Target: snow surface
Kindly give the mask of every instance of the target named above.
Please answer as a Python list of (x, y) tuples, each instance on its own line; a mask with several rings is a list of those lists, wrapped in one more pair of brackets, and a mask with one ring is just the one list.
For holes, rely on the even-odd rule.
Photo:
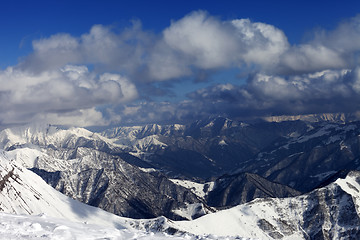
[[(214, 186), (214, 182), (208, 182), (203, 184), (194, 182), (187, 180), (174, 179), (170, 179), (172, 182), (188, 189), (198, 196), (202, 198), (203, 198), (207, 195), (206, 194), (212, 190)], [(206, 188), (206, 192), (205, 190)]]
[(336, 171), (330, 171), (322, 173), (316, 175), (310, 176), (312, 178), (316, 178), (320, 181), (322, 181), (326, 179), (328, 177), (336, 173)]
[(2, 213), (0, 213), (0, 239), (13, 240), (32, 240), (43, 239), (70, 240), (74, 239), (85, 240), (105, 239), (112, 240), (133, 240), (138, 239), (157, 240), (172, 239), (176, 240), (185, 239), (195, 239), (195, 237), (190, 235), (178, 236), (173, 236), (163, 233), (144, 232), (135, 230), (125, 229), (120, 230), (115, 228), (105, 227), (97, 225), (84, 223), (77, 223), (62, 219), (50, 217), (42, 214), (33, 216), (27, 215), (17, 215)]
[(225, 140), (221, 140), (221, 142), (220, 140), (218, 144), (221, 146), (223, 146), (228, 145)]
[(206, 213), (204, 210), (204, 208), (203, 204), (199, 203), (196, 203), (192, 204), (186, 204), (188, 205), (184, 208), (179, 209), (172, 211), (176, 214), (186, 219), (191, 220), (195, 218), (194, 216), (198, 215), (205, 215)]

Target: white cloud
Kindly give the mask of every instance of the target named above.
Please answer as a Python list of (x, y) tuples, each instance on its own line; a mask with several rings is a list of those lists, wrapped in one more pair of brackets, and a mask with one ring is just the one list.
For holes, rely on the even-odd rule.
[(33, 41), (33, 47), (34, 51), (40, 52), (46, 52), (54, 50), (59, 51), (57, 50), (66, 51), (72, 51), (77, 49), (79, 45), (79, 42), (73, 37), (68, 34), (57, 34), (47, 38)]
[[(332, 31), (321, 30), (314, 32), (314, 37), (308, 41), (297, 45), (290, 45), (283, 31), (271, 25), (244, 19), (223, 20), (212, 16), (203, 11), (196, 11), (172, 23), (158, 35), (143, 30), (140, 23), (136, 21), (130, 28), (118, 29), (101, 25), (94, 25), (89, 32), (76, 37), (63, 33), (33, 41), (33, 53), (23, 59), (19, 64), (0, 71), (0, 109), (2, 113), (0, 120), (4, 123), (16, 123), (42, 119), (53, 122), (66, 123), (79, 119), (78, 123), (85, 125), (134, 120), (138, 122), (185, 119), (206, 114), (226, 113), (230, 115), (253, 114), (266, 114), (286, 112), (315, 112), (325, 108), (329, 111), (339, 109), (341, 104), (347, 105), (346, 110), (358, 108), (352, 99), (360, 99), (360, 15), (342, 23)], [(154, 103), (130, 104), (138, 98), (149, 99), (159, 93), (169, 91), (169, 85), (161, 89), (165, 84), (154, 87), (153, 82), (175, 79), (180, 82), (182, 77), (193, 77), (200, 72), (207, 76), (213, 72), (229, 69), (237, 68), (241, 73), (249, 73), (247, 82), (241, 87), (226, 83), (199, 90), (189, 94), (189, 100), (178, 103)], [(146, 89), (150, 85), (154, 91)], [(91, 66), (91, 71), (85, 66)]]
[(236, 28), (235, 34), (237, 35), (238, 41), (241, 46), (241, 48), (244, 52), (241, 57), (247, 64), (259, 64), (263, 68), (267, 69), (275, 66), (279, 63), (280, 57), (284, 52), (288, 50), (289, 44), (285, 35), (282, 31), (273, 26), (264, 23), (252, 22), (248, 19), (237, 19), (232, 21), (232, 23)]
[[(86, 123), (81, 119), (87, 116), (91, 122), (98, 122), (99, 114), (90, 109), (103, 104), (121, 104), (136, 99), (138, 95), (135, 85), (126, 78), (118, 74), (112, 74), (104, 73), (98, 77), (96, 74), (89, 72), (85, 66), (73, 66), (67, 65), (62, 68), (57, 70), (43, 71), (40, 73), (35, 73), (15, 68), (10, 67), (3, 71), (0, 71), (0, 97), (2, 101), (0, 108), (2, 112), (0, 119), (2, 123), (19, 122), (24, 122), (43, 118), (55, 121), (60, 125), (63, 121), (68, 122), (66, 119), (73, 119), (78, 115), (79, 119), (78, 123)], [(90, 113), (97, 118), (90, 117)], [(76, 112), (77, 114), (65, 115)], [(63, 117), (58, 116), (61, 112)]]
[(236, 39), (229, 29), (229, 25), (218, 20), (210, 16), (207, 13), (199, 11), (201, 12), (194, 12), (177, 21), (172, 23), (170, 27), (164, 30), (163, 34), (165, 43), (169, 45), (173, 49), (183, 54), (196, 66), (204, 69), (208, 69), (228, 66), (234, 59), (234, 51), (238, 51), (237, 47)]
[(270, 101), (282, 101), (284, 102), (293, 100), (306, 101), (317, 99), (331, 99), (335, 97), (343, 97), (348, 98), (353, 97), (354, 88), (352, 83), (356, 81), (351, 70), (324, 70), (326, 71), (317, 72), (312, 74), (308, 74), (286, 77), (267, 75), (259, 73), (255, 75), (248, 88)]
[(163, 31), (163, 37), (153, 50), (149, 63), (149, 67), (151, 76), (156, 79), (163, 80), (191, 75), (191, 68), (196, 68), (204, 70), (212, 70), (222, 68), (238, 67), (245, 63), (249, 65), (257, 64), (262, 68), (271, 68), (275, 66), (279, 63), (281, 55), (289, 48), (289, 44), (285, 35), (282, 31), (273, 26), (267, 24), (252, 22), (248, 19), (238, 19), (230, 21), (222, 21), (209, 15), (205, 12), (201, 11), (197, 11), (192, 13), (177, 21), (172, 22), (171, 26), (167, 28)]
[(354, 81), (351, 83), (354, 90), (357, 94), (360, 94), (360, 67), (356, 68), (353, 72), (353, 75)]
[[(101, 85), (101, 89), (108, 91), (108, 92), (113, 100), (112, 102), (119, 103), (127, 102), (136, 99), (138, 96), (137, 90), (135, 85), (132, 83), (126, 78), (118, 74), (115, 74), (105, 73), (100, 76), (99, 81)], [(121, 96), (117, 95), (121, 92)]]
[(56, 34), (49, 37), (33, 41), (33, 46), (34, 52), (28, 56), (21, 62), (19, 63), (19, 67), (27, 71), (36, 72), (47, 71), (56, 69), (70, 63), (74, 63), (81, 62), (82, 58), (79, 53), (79, 49), (80, 43), (78, 39), (68, 34)]
[(314, 38), (307, 42), (302, 44), (290, 46), (284, 32), (274, 26), (264, 23), (250, 21), (249, 19), (236, 19), (224, 21), (214, 17), (203, 11), (196, 11), (174, 22), (158, 36), (143, 30), (139, 22), (134, 22), (133, 26), (119, 31), (113, 28), (101, 25), (94, 25), (89, 32), (77, 37), (64, 33), (33, 41), (34, 52), (19, 65), (25, 70), (37, 72), (60, 68), (67, 64), (77, 65), (91, 64), (102, 71), (113, 71), (125, 74), (133, 80), (161, 81), (192, 75), (197, 69), (204, 70), (215, 70), (234, 67), (244, 68), (244, 62), (249, 67), (257, 66), (256, 70), (268, 73), (281, 73), (285, 74), (306, 73), (330, 69), (354, 68), (359, 62), (360, 40), (360, 15), (341, 24), (332, 31), (318, 31), (314, 33)]
[[(102, 113), (94, 108), (88, 109), (81, 109), (63, 113), (37, 113), (32, 117), (31, 122), (38, 122), (50, 124), (58, 124), (70, 126), (84, 127), (91, 126), (101, 126), (108, 125), (110, 122), (104, 118)], [(23, 121), (19, 123), (24, 123)]]
[(191, 69), (186, 59), (185, 59), (180, 56), (170, 48), (167, 44), (161, 41), (154, 47), (154, 51), (150, 52), (150, 59), (148, 63), (149, 78), (156, 81), (162, 81), (191, 75), (192, 73)]
[(324, 69), (333, 69), (346, 68), (347, 64), (346, 62), (337, 51), (326, 47), (321, 45), (314, 45), (307, 44), (294, 47), (283, 55), (281, 61), (281, 66), (285, 67), (285, 71), (289, 73), (294, 72), (309, 72), (318, 71)]

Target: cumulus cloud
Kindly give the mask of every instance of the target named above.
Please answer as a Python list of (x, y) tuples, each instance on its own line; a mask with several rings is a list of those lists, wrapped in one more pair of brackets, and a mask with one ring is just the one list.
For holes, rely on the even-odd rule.
[(353, 112), (359, 110), (360, 104), (356, 103), (360, 101), (359, 88), (359, 68), (352, 70), (327, 70), (310, 74), (306, 74), (286, 77), (280, 76), (275, 76), (258, 73), (248, 79), (248, 85), (239, 86), (235, 86), (231, 84), (219, 85), (195, 91), (189, 95), (194, 105), (198, 105), (210, 114), (214, 114), (222, 109), (222, 113), (227, 116), (238, 117), (260, 117), (263, 115), (301, 114), (331, 112)]
[(190, 62), (199, 67), (204, 69), (211, 68), (215, 68), (229, 65), (234, 59), (233, 51), (237, 49), (236, 39), (230, 32), (228, 24), (222, 22), (208, 15), (204, 12), (195, 12), (174, 23), (172, 23), (170, 27), (164, 30), (163, 34), (165, 43), (174, 50), (186, 56)]
[(318, 30), (314, 32), (314, 37), (308, 41), (297, 45), (290, 45), (284, 32), (274, 26), (264, 23), (251, 21), (247, 19), (238, 19), (223, 21), (202, 11), (192, 13), (177, 21), (173, 21), (170, 26), (163, 31), (163, 35), (150, 53), (149, 61), (146, 62), (150, 77), (154, 80), (164, 80), (193, 75), (194, 69), (213, 70), (236, 67), (241, 68), (247, 67), (254, 68), (258, 71), (270, 74), (300, 74), (320, 71), (326, 69), (333, 69), (354, 68), (359, 62), (359, 54), (360, 47), (358, 43), (360, 38), (360, 15), (340, 24), (336, 29), (330, 31)]
[(323, 69), (334, 69), (345, 68), (349, 66), (346, 59), (342, 57), (340, 53), (337, 50), (329, 48), (325, 46), (316, 44), (317, 45), (304, 44), (291, 49), (282, 56), (281, 61), (278, 72), (282, 72), (290, 74), (293, 73), (300, 73), (317, 71)]
[[(139, 123), (181, 121), (213, 115), (223, 115), (238, 117), (280, 114), (292, 114), (359, 110), (358, 102), (360, 94), (360, 15), (343, 22), (332, 31), (317, 30), (309, 40), (301, 44), (291, 45), (283, 31), (269, 24), (243, 19), (222, 20), (203, 11), (195, 11), (173, 22), (159, 34), (143, 30), (140, 22), (135, 20), (129, 28), (119, 29), (110, 26), (94, 25), (88, 32), (78, 36), (62, 33), (33, 41), (33, 52), (16, 65), (0, 71), (0, 98), (2, 102), (1, 109), (0, 122), (7, 124), (41, 120), (61, 124), (76, 122), (83, 126), (135, 122)], [(171, 87), (163, 87), (155, 82), (173, 80), (180, 81), (184, 78), (196, 79), (199, 72), (206, 76), (218, 71), (225, 71), (229, 69), (236, 69), (246, 75), (247, 81), (244, 85), (228, 84), (224, 78), (224, 83), (189, 93), (186, 99), (176, 103), (146, 101), (160, 93), (170, 97)]]
[(238, 19), (230, 21), (222, 21), (207, 14), (206, 12), (198, 11), (190, 14), (179, 20), (174, 22), (167, 28), (163, 32), (163, 37), (159, 43), (157, 43), (155, 50), (151, 55), (149, 63), (150, 75), (156, 80), (162, 80), (191, 75), (193, 69), (209, 70), (243, 66), (241, 65), (246, 64), (251, 65), (256, 64), (263, 68), (267, 69), (276, 65), (280, 60), (280, 55), (289, 48), (289, 44), (285, 35), (282, 31), (273, 26), (262, 23), (254, 23), (247, 19)]
[(91, 64), (101, 71), (115, 71), (128, 74), (136, 72), (144, 65), (144, 57), (148, 54), (150, 46), (154, 44), (152, 34), (142, 31), (141, 24), (134, 22), (133, 26), (117, 32), (109, 26), (95, 25), (91, 28), (89, 32), (77, 37), (64, 33), (55, 34), (49, 37), (33, 41), (33, 53), (28, 56), (17, 66), (23, 70), (37, 72), (46, 71), (60, 68), (68, 64), (76, 65)]
[(275, 115), (291, 115), (336, 112), (355, 112), (359, 110), (360, 106), (360, 67), (353, 70), (348, 69), (340, 70), (326, 70), (309, 74), (305, 74), (288, 76), (274, 76), (261, 73), (255, 74), (248, 79), (248, 85), (219, 84), (194, 91), (188, 94), (188, 100), (175, 103), (165, 102), (145, 102), (140, 104), (123, 106), (115, 111), (122, 116), (121, 122), (128, 124), (142, 124), (152, 122), (160, 122), (164, 123), (179, 122), (183, 123), (211, 116), (221, 116), (233, 118), (246, 119)]
[(22, 124), (26, 124), (31, 122), (36, 123), (41, 123), (59, 125), (75, 126), (79, 127), (96, 126), (102, 126), (110, 124), (110, 122), (104, 119), (104, 117), (102, 113), (94, 108), (88, 109), (82, 109), (71, 111), (61, 112), (34, 112), (20, 113), (16, 110), (11, 110), (6, 112), (6, 117), (2, 117), (2, 124), (5, 125)]
[(195, 69), (206, 70), (216, 70), (236, 67), (240, 68), (256, 66), (256, 70), (273, 74), (288, 74), (314, 72), (329, 69), (353, 68), (358, 64), (358, 53), (360, 49), (360, 15), (340, 24), (336, 29), (329, 31), (319, 30), (314, 32), (314, 37), (305, 43), (291, 46), (287, 40), (285, 33), (274, 26), (264, 23), (243, 19), (223, 20), (214, 17), (203, 11), (197, 11), (189, 14), (181, 19), (174, 21), (158, 36), (142, 29), (141, 23), (136, 22), (129, 28), (118, 30), (108, 26), (94, 25), (89, 32), (77, 37), (64, 33), (33, 41), (34, 52), (19, 64), (25, 70), (39, 71), (60, 68), (67, 64), (91, 64), (103, 71), (114, 71), (126, 74), (133, 80), (161, 81), (193, 75)]
[(244, 52), (240, 58), (244, 60), (248, 64), (257, 64), (261, 66), (265, 69), (273, 68), (279, 63), (280, 57), (283, 53), (289, 49), (289, 44), (285, 35), (282, 31), (273, 26), (264, 23), (252, 22), (248, 19), (238, 19), (231, 22), (235, 27), (236, 29), (235, 33), (238, 39), (238, 43)]
[(307, 42), (302, 44), (293, 46), (281, 56), (281, 61), (276, 72), (280, 72), (289, 74), (319, 71), (326, 69), (332, 69), (353, 68), (359, 65), (360, 61), (359, 57), (360, 47), (359, 41), (360, 39), (360, 15), (357, 16), (345, 21), (338, 25), (338, 27), (331, 31), (320, 30), (314, 31), (314, 37)]
[[(67, 65), (62, 68), (55, 70), (43, 71), (39, 73), (30, 72), (10, 67), (5, 70), (0, 72), (0, 97), (2, 101), (0, 108), (1, 112), (0, 121), (4, 123), (27, 121), (31, 119), (38, 119), (37, 114), (43, 114), (48, 118), (60, 113), (64, 114), (78, 112), (81, 116), (85, 114), (89, 115), (89, 111), (96, 106), (104, 104), (120, 104), (137, 98), (137, 91), (135, 86), (126, 78), (118, 74), (110, 74), (106, 73), (99, 75), (89, 72), (88, 68), (84, 66), (77, 66)], [(57, 117), (60, 124), (61, 118)], [(94, 109), (90, 111), (94, 114)]]

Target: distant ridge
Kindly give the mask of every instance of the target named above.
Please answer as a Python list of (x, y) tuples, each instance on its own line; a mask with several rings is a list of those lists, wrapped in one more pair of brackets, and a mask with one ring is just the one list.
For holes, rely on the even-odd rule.
[(360, 112), (356, 112), (352, 113), (325, 113), (317, 114), (295, 115), (287, 115), (275, 116), (263, 117), (262, 119), (268, 122), (275, 122), (292, 121), (296, 121), (298, 120), (310, 122), (320, 122), (325, 121), (330, 122), (345, 123), (349, 122), (358, 121), (360, 120)]

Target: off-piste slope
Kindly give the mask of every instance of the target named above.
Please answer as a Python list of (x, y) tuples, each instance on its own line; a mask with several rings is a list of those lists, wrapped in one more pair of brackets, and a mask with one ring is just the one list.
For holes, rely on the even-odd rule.
[[(72, 199), (55, 190), (34, 173), (24, 168), (5, 152), (1, 150), (0, 155), (0, 239), (55, 239), (59, 240), (78, 239), (112, 239), (117, 240), (140, 239), (160, 240), (163, 239), (224, 239), (216, 236), (198, 236), (186, 234), (181, 234), (177, 236), (172, 236), (168, 234), (157, 231), (155, 233), (147, 230), (158, 230), (158, 226), (160, 222), (164, 222), (164, 217), (151, 220), (136, 220), (120, 217), (98, 208), (93, 207)], [(148, 221), (151, 221), (153, 228), (151, 229), (144, 227)], [(134, 228), (138, 226), (139, 230)]]
[(360, 239), (360, 172), (356, 171), (352, 171), (343, 179), (339, 178), (334, 182), (326, 186), (297, 197), (256, 199), (248, 203), (207, 215), (191, 221), (169, 222), (169, 227), (182, 231), (198, 234), (214, 234), (220, 236), (239, 236), (258, 239)]
[(32, 170), (43, 178), (49, 184), (61, 192), (77, 200), (124, 217), (141, 218), (151, 218), (159, 216), (164, 216), (174, 219), (183, 219), (183, 217), (175, 213), (176, 209), (185, 209), (190, 204), (197, 204), (197, 211), (192, 215), (201, 216), (209, 211), (203, 203), (203, 200), (199, 198), (189, 190), (170, 181), (167, 177), (160, 173), (154, 174), (144, 171), (139, 167), (131, 164), (123, 158), (136, 158), (123, 151), (121, 145), (114, 144), (108, 139), (84, 129), (72, 128), (66, 130), (48, 125), (40, 125), (36, 126), (24, 127), (3, 130), (0, 134), (0, 142), (10, 155), (24, 166)]

